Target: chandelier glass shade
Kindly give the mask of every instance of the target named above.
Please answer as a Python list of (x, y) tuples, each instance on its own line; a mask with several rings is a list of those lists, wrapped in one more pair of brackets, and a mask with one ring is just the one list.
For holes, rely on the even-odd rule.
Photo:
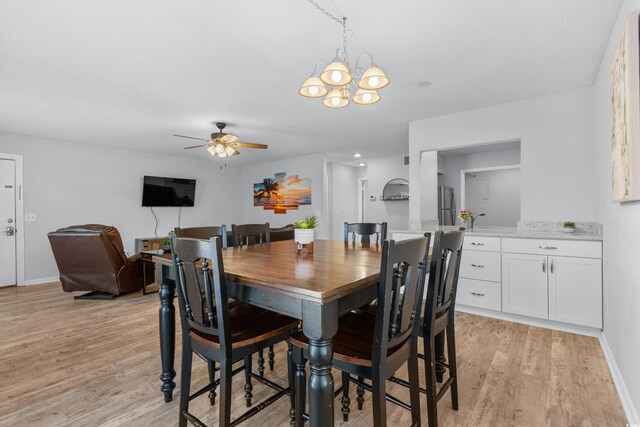
[(351, 100), (356, 103), (362, 105), (369, 105), (373, 104), (377, 102), (381, 99), (378, 93), (374, 90), (362, 89), (358, 89), (358, 90)]
[(300, 95), (311, 98), (317, 98), (325, 96), (328, 92), (328, 91), (323, 82), (317, 77), (311, 75), (304, 83), (302, 87), (299, 91)]
[(343, 86), (331, 90), (327, 95), (323, 101), (323, 105), (329, 108), (341, 108), (346, 107), (349, 103), (349, 97), (350, 91), (348, 86)]
[(351, 83), (352, 79), (349, 69), (340, 59), (341, 58), (336, 57), (325, 69), (320, 76), (320, 80), (328, 85), (337, 86), (343, 86)]

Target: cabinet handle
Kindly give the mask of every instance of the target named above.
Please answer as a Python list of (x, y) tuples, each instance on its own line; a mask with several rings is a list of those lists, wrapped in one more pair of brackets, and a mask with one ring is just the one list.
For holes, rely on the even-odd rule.
[(552, 246), (551, 246), (539, 246), (540, 249), (549, 250), (555, 250), (559, 248)]
[(543, 259), (542, 262), (542, 269), (543, 273), (546, 273), (546, 260)]
[(479, 268), (483, 268), (486, 266), (484, 265), (474, 264), (470, 264), (471, 267)]
[(486, 245), (483, 243), (473, 242), (469, 243), (474, 246), (482, 246)]
[(554, 274), (554, 261), (552, 258), (550, 261), (550, 273)]
[(476, 296), (482, 297), (486, 295), (483, 293), (469, 292), (471, 295)]

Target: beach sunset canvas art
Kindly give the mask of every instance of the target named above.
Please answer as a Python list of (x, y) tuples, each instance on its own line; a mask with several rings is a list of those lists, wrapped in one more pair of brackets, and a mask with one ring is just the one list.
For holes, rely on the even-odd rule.
[(273, 210), (275, 214), (284, 214), (289, 210), (297, 210), (299, 205), (311, 205), (311, 178), (300, 178), (296, 175), (287, 176), (285, 172), (274, 174), (274, 178), (264, 178), (262, 182), (254, 184), (253, 192), (254, 202), (254, 206), (262, 207), (266, 210)]

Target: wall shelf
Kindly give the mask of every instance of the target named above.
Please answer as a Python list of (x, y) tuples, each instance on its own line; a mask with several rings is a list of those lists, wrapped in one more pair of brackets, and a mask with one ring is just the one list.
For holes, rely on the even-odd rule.
[(396, 178), (386, 182), (388, 183), (384, 186), (383, 193), (380, 197), (381, 201), (409, 201), (409, 183), (406, 179), (400, 178)]

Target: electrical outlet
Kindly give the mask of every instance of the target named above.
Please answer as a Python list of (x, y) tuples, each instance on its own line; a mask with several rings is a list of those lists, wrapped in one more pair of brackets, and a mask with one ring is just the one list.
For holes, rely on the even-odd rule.
[(26, 213), (25, 216), (25, 221), (28, 222), (32, 222), (37, 220), (37, 215), (34, 213)]

